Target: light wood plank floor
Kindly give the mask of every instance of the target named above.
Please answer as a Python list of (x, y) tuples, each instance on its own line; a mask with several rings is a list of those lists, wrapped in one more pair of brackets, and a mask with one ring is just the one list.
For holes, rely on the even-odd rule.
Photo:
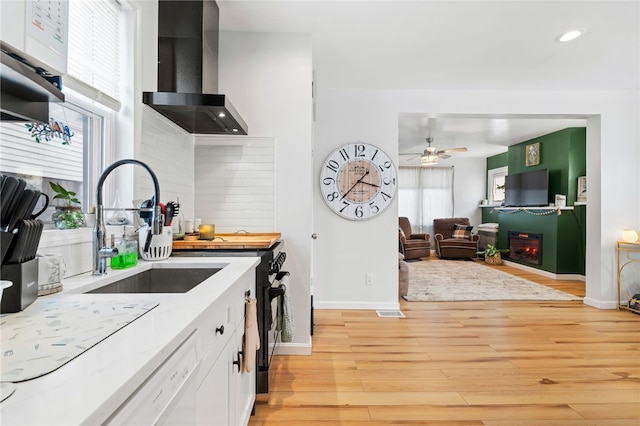
[[(374, 311), (316, 310), (312, 356), (275, 356), (272, 365), (269, 399), (258, 403), (250, 426), (332, 425), (365, 426), (426, 424), (439, 425), (563, 425), (640, 425), (640, 316), (627, 311), (600, 310), (575, 302), (400, 302), (405, 319), (379, 318)], [(583, 297), (585, 283), (577, 281), (557, 281), (501, 264), (501, 270)]]

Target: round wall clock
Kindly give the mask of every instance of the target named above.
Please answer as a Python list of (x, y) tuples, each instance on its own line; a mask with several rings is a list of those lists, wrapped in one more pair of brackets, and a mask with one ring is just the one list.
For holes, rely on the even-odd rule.
[(372, 145), (358, 142), (344, 145), (334, 150), (328, 157), (322, 167), (320, 178), (321, 193), (328, 206), (337, 214), (347, 219), (354, 220), (365, 220), (374, 217), (384, 210), (392, 201), (396, 191), (397, 179), (396, 169), (391, 160), (385, 152)]

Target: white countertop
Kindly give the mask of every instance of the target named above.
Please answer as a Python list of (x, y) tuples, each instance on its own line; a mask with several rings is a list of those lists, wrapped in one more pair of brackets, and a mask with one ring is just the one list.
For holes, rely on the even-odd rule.
[[(253, 271), (260, 259), (252, 257), (176, 257), (163, 261), (149, 262), (140, 261), (136, 267), (119, 271), (111, 270), (105, 276), (99, 277), (86, 274), (63, 280), (64, 290), (59, 293), (41, 297), (19, 314), (23, 315), (36, 310), (40, 304), (54, 299), (64, 301), (134, 301), (159, 303), (156, 307), (53, 372), (39, 378), (15, 384), (16, 391), (0, 404), (0, 418), (3, 424), (32, 424), (45, 425), (99, 424), (105, 421), (162, 363), (194, 330), (197, 318), (240, 277)], [(85, 292), (117, 280), (154, 267), (197, 267), (204, 265), (223, 269), (187, 293), (167, 294), (82, 294)]]

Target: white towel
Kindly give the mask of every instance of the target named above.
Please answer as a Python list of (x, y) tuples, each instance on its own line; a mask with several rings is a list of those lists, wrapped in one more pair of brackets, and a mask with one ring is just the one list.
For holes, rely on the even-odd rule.
[(260, 339), (257, 321), (257, 302), (256, 298), (250, 298), (245, 305), (245, 327), (243, 357), (243, 370), (246, 372), (251, 372), (256, 362), (256, 352), (260, 347)]
[(278, 298), (278, 306), (277, 317), (276, 330), (281, 331), (281, 342), (291, 342), (293, 338), (294, 327), (293, 322), (293, 315), (289, 291), (290, 287), (288, 286), (289, 276), (287, 275), (282, 278), (281, 282), (281, 286), (284, 290), (284, 294)]

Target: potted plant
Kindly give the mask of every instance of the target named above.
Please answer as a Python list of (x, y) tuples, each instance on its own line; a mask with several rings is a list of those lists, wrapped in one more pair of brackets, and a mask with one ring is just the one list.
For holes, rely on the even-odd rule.
[(63, 205), (55, 206), (55, 211), (52, 215), (52, 221), (57, 229), (74, 229), (78, 228), (84, 224), (84, 216), (81, 210), (80, 202), (76, 197), (76, 193), (72, 191), (68, 191), (58, 183), (53, 182), (49, 182), (52, 189), (56, 195), (52, 198), (62, 200)]
[(511, 250), (507, 249), (498, 249), (495, 245), (488, 244), (486, 249), (481, 251), (475, 252), (480, 255), (484, 255), (485, 262), (491, 264), (501, 264), (501, 253), (507, 253)]

